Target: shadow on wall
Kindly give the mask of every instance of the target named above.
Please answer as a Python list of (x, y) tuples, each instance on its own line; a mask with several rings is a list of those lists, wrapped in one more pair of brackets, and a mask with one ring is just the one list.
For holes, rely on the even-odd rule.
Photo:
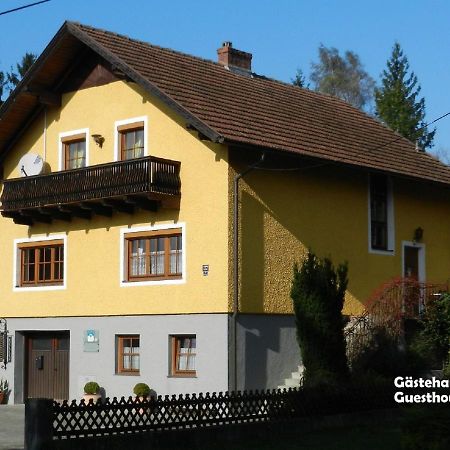
[(257, 389), (270, 389), (276, 387), (295, 370), (301, 361), (299, 348), (297, 343), (294, 317), (289, 315), (241, 315), (238, 319), (238, 329), (237, 333), (238, 343), (238, 389), (242, 390)]
[(240, 294), (241, 303), (240, 310), (244, 312), (248, 311), (255, 312), (263, 312), (264, 292), (264, 266), (265, 262), (264, 251), (264, 209), (260, 202), (243, 190), (241, 193), (241, 218), (240, 222), (241, 228), (240, 233), (241, 237)]

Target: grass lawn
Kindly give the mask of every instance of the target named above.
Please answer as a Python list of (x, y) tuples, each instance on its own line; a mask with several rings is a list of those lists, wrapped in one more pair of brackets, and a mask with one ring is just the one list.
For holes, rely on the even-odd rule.
[[(378, 425), (375, 427), (365, 426), (361, 426), (350, 428), (333, 428), (311, 432), (294, 434), (292, 430), (286, 429), (286, 436), (279, 434), (271, 439), (259, 439), (255, 435), (254, 440), (237, 444), (231, 446), (233, 450), (266, 450), (270, 449), (291, 450), (307, 449), (316, 450), (356, 450), (360, 449), (365, 450), (397, 450), (401, 448), (401, 431), (398, 425), (381, 427)], [(215, 450), (222, 449), (230, 449), (230, 445), (222, 446), (214, 446)]]

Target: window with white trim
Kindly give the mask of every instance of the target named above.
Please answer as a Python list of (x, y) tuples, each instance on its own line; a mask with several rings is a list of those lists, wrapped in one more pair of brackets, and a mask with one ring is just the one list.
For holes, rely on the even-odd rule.
[(177, 279), (182, 278), (183, 266), (182, 232), (180, 227), (175, 229), (158, 230), (143, 232), (129, 233), (125, 235), (125, 247), (127, 268), (126, 275), (126, 281), (164, 280)]
[(390, 179), (386, 175), (380, 174), (371, 174), (369, 178), (369, 229), (370, 249), (374, 251), (387, 252), (393, 252), (394, 248), (394, 229), (393, 206), (392, 183)]
[(81, 168), (88, 166), (89, 146), (89, 142), (88, 138), (90, 130), (86, 129), (75, 130), (61, 133), (59, 135), (59, 151), (60, 155), (59, 170), (71, 170)]
[(13, 279), (13, 291), (30, 290), (58, 290), (66, 288), (66, 277), (67, 271), (66, 267), (67, 255), (67, 236), (55, 235), (50, 237), (19, 239), (14, 240), (14, 255), (13, 264), (14, 268)]
[(63, 141), (64, 150), (65, 170), (75, 169), (82, 168), (86, 166), (86, 137), (84, 136), (73, 139), (67, 139)]
[(117, 121), (115, 123), (115, 160), (126, 160), (144, 157), (148, 154), (147, 149), (147, 141), (146, 137), (147, 129), (147, 116)]

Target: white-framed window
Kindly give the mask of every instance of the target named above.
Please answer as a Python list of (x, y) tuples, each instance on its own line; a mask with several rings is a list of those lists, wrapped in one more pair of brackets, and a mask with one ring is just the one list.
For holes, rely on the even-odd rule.
[(70, 170), (85, 167), (89, 165), (89, 129), (87, 128), (59, 133), (59, 170)]
[(67, 235), (51, 235), (53, 236), (37, 237), (22, 239), (15, 239), (13, 251), (13, 291), (24, 291), (57, 290), (66, 289), (67, 277)]
[(381, 254), (394, 255), (395, 251), (395, 236), (394, 213), (393, 186), (392, 179), (384, 174), (370, 174), (368, 180), (368, 236), (369, 252)]
[(114, 160), (116, 161), (132, 159), (147, 156), (148, 154), (148, 147), (147, 136), (148, 132), (147, 125), (147, 116), (142, 116), (123, 120), (116, 121), (114, 125)]
[(121, 229), (120, 234), (120, 286), (134, 286), (158, 284), (183, 284), (186, 279), (186, 228), (184, 223), (149, 226), (126, 228)]

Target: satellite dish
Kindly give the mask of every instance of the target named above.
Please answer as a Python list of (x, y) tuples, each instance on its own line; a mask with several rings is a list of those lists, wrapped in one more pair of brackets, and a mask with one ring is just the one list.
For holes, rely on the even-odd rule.
[(22, 177), (38, 175), (42, 173), (44, 162), (41, 156), (33, 153), (26, 154), (20, 159), (18, 168), (21, 176)]

